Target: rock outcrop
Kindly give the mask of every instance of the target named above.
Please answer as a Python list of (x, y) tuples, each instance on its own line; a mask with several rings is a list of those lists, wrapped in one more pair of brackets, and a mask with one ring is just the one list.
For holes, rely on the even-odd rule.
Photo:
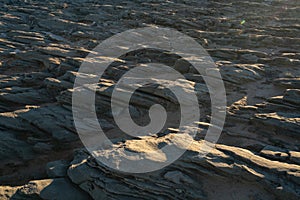
[[(300, 188), (300, 44), (300, 4), (298, 0), (283, 1), (279, 0), (229, 1), (216, 0), (162, 1), (116, 1), (64, 0), (60, 1), (10, 0), (1, 0), (0, 5), (0, 149), (0, 199), (300, 199)], [(84, 149), (74, 126), (72, 114), (72, 93), (81, 88), (73, 88), (74, 81), (77, 76), (92, 78), (94, 74), (79, 74), (78, 70), (83, 60), (100, 42), (113, 35), (132, 28), (146, 27), (152, 25), (174, 28), (192, 37), (207, 50), (220, 70), (225, 86), (227, 98), (227, 116), (220, 140), (210, 153), (201, 158), (201, 146), (205, 132), (210, 125), (210, 100), (208, 90), (203, 79), (188, 62), (175, 55), (149, 49), (133, 52), (119, 58), (123, 62), (114, 62), (105, 72), (98, 84), (86, 86), (98, 88), (95, 102), (100, 124), (107, 135), (116, 144), (116, 150), (103, 152), (108, 155), (119, 155), (126, 149), (142, 153), (160, 148), (161, 144), (168, 144), (169, 139), (178, 127), (172, 127), (156, 134), (139, 139), (122, 134), (112, 118), (109, 99), (118, 80), (127, 71), (135, 67), (137, 63), (159, 62), (174, 68), (187, 79), (182, 85), (186, 89), (195, 88), (201, 111), (199, 122), (199, 133), (185, 154), (177, 161), (161, 170), (144, 174), (126, 174), (109, 168), (95, 159)], [(175, 112), (178, 108), (178, 103), (168, 89), (157, 84), (138, 89), (131, 100), (130, 111), (133, 118), (141, 125), (145, 125), (149, 122), (147, 109), (157, 101), (166, 108)], [(175, 113), (169, 125), (178, 120)]]

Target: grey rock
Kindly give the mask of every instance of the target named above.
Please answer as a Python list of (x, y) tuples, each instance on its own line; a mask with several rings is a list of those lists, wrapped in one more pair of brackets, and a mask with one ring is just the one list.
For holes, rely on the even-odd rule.
[(174, 69), (176, 70), (183, 74), (188, 73), (190, 69), (191, 65), (191, 64), (183, 59), (179, 59), (175, 62)]
[(38, 152), (39, 153), (46, 153), (51, 152), (53, 146), (49, 144), (45, 143), (37, 142), (39, 143), (36, 143), (33, 147), (34, 151)]
[[(213, 0), (207, 1), (114, 1), (67, 0), (61, 1), (37, 1), (1, 0), (0, 35), (0, 136), (0, 199), (89, 199), (88, 193), (94, 199), (279, 199), (299, 199), (299, 129), (300, 48), (299, 41), (299, 1), (242, 1), (238, 2)], [(214, 95), (210, 96), (202, 76), (188, 63), (168, 52), (141, 50), (121, 56), (122, 62), (114, 62), (97, 84), (85, 86), (91, 89), (97, 88), (95, 104), (100, 124), (117, 148), (112, 151), (101, 152), (111, 159), (115, 159), (114, 155), (122, 155), (125, 148), (137, 151), (163, 147), (178, 130), (170, 127), (146, 139), (134, 139), (123, 134), (114, 124), (110, 107), (110, 96), (119, 78), (138, 63), (153, 62), (162, 63), (174, 68), (184, 75), (189, 81), (181, 81), (181, 86), (189, 93), (183, 103), (188, 103), (191, 92), (196, 91), (202, 116), (199, 120), (199, 133), (195, 142), (182, 157), (170, 166), (149, 174), (127, 174), (109, 169), (84, 151), (77, 150), (72, 163), (51, 163), (46, 167), (49, 161), (69, 158), (75, 148), (82, 146), (76, 133), (72, 117), (72, 92), (81, 90), (72, 86), (77, 75), (87, 79), (95, 78), (95, 74), (81, 74), (77, 72), (83, 60), (97, 44), (115, 34), (133, 28), (148, 26), (152, 24), (172, 28), (192, 37), (207, 50), (216, 63), (225, 83), (227, 103), (227, 117), (221, 138), (213, 151), (201, 159), (200, 144), (211, 122), (210, 103)], [(178, 101), (166, 87), (159, 86), (163, 80), (139, 89), (133, 96), (130, 108), (132, 116), (137, 123), (148, 124), (148, 107), (156, 103), (160, 103), (172, 112), (178, 110)], [(45, 179), (44, 168), (48, 169), (49, 176), (65, 178)], [(166, 126), (179, 124), (173, 118)], [(128, 93), (128, 87), (120, 96), (119, 101)], [(65, 173), (65, 166), (69, 166), (67, 177)], [(171, 116), (179, 116), (179, 112), (174, 112)], [(82, 117), (87, 123), (90, 119)]]
[(300, 88), (300, 78), (279, 78), (275, 80), (274, 79), (274, 83), (277, 85), (283, 86), (289, 88), (293, 88), (295, 89)]
[(284, 95), (283, 100), (293, 104), (296, 106), (300, 107), (300, 89), (290, 89), (286, 90), (286, 91)]
[(243, 54), (242, 56), (241, 54), (241, 59), (248, 62), (253, 63), (257, 63), (258, 59), (259, 58), (255, 55), (251, 54)]
[(194, 181), (190, 178), (182, 173), (183, 172), (177, 171), (171, 171), (167, 172), (164, 176), (167, 180), (172, 181), (174, 183), (178, 184), (182, 183), (193, 184)]
[(240, 64), (236, 65), (227, 65), (221, 66), (221, 68), (220, 70), (223, 80), (226, 81), (237, 84), (242, 84), (260, 79), (261, 77), (260, 73), (262, 72), (262, 66), (252, 65), (245, 65)]
[[(298, 165), (289, 164), (281, 162), (268, 160), (244, 149), (223, 145), (217, 145), (215, 149), (209, 154), (203, 158), (197, 156), (201, 142), (193, 144), (185, 155), (170, 166), (156, 172), (141, 175), (137, 174), (128, 174), (117, 171), (112, 172), (107, 167), (93, 159), (86, 153), (78, 151), (72, 164), (68, 171), (68, 175), (74, 183), (78, 184), (84, 190), (89, 193), (96, 200), (96, 194), (111, 196), (112, 195), (116, 198), (121, 198), (126, 196), (137, 197), (143, 196), (148, 199), (157, 199), (157, 197), (164, 199), (170, 198), (183, 199), (190, 198), (195, 199), (200, 198), (206, 198), (213, 190), (213, 185), (223, 182), (233, 182), (237, 179), (243, 178), (244, 182), (240, 182), (238, 187), (247, 187), (249, 189), (238, 195), (254, 195), (250, 190), (255, 189), (257, 197), (261, 198), (266, 197), (270, 198), (270, 190), (274, 196), (281, 197), (288, 197), (295, 200), (299, 191), (294, 189), (298, 187), (299, 181), (299, 176), (294, 172), (300, 169)], [(145, 151), (141, 148), (137, 148), (143, 140), (130, 140), (116, 147), (114, 151), (106, 153), (117, 155), (122, 148), (130, 149), (133, 148), (135, 152), (140, 151)], [(157, 139), (148, 137), (146, 140), (155, 146)], [(282, 188), (279, 190), (274, 187), (274, 182), (279, 183)], [(230, 194), (225, 191), (222, 194), (226, 196)], [(172, 137), (170, 134), (163, 137), (165, 138)], [(214, 182), (209, 182), (212, 177)], [(156, 187), (158, 183), (161, 187)], [(288, 173), (282, 173), (283, 170)], [(286, 175), (289, 180), (285, 179)], [(177, 191), (175, 193), (169, 191)], [(135, 190), (131, 189), (134, 186)]]
[(47, 173), (50, 178), (65, 177), (67, 173), (68, 163), (67, 161), (63, 160), (56, 160), (58, 161), (49, 162), (46, 167)]
[(58, 131), (54, 131), (52, 134), (52, 136), (53, 138), (62, 142), (69, 142), (78, 140), (78, 136), (71, 132), (66, 130), (60, 130)]
[(8, 163), (17, 158), (24, 160), (29, 160), (34, 158), (35, 157), (32, 146), (25, 142), (16, 138), (14, 135), (9, 132), (0, 131), (1, 136), (0, 147), (0, 159), (2, 164)]

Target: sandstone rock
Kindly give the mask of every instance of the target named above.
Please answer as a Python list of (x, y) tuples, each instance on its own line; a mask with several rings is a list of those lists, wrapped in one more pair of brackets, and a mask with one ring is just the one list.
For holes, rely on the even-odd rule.
[(299, 165), (300, 163), (300, 153), (295, 151), (289, 151), (290, 156), (290, 160)]
[[(249, 190), (240, 195), (248, 195), (247, 198), (255, 196), (258, 198), (269, 196), (269, 190), (278, 197), (281, 196), (287, 196), (292, 199), (296, 199), (299, 194), (296, 188), (299, 182), (297, 173), (292, 172), (299, 170), (299, 166), (276, 161), (271, 161), (256, 155), (251, 152), (244, 149), (222, 145), (217, 145), (215, 150), (214, 150), (204, 158), (197, 156), (199, 152), (201, 142), (195, 142), (189, 149), (185, 155), (170, 166), (159, 171), (141, 175), (137, 174), (133, 175), (129, 175), (118, 172), (112, 172), (99, 162), (97, 162), (86, 154), (79, 152), (68, 171), (68, 175), (74, 183), (79, 184), (82, 189), (90, 193), (93, 198), (98, 197), (99, 193), (103, 192), (102, 197), (110, 196), (121, 197), (129, 196), (138, 198), (141, 194), (148, 199), (167, 198), (175, 198), (180, 199), (189, 198), (193, 199), (202, 198), (207, 198), (213, 188), (211, 184), (217, 184), (209, 181), (213, 176), (215, 181), (233, 181), (242, 177)], [(115, 149), (117, 154), (117, 148), (128, 148), (135, 147), (141, 140), (127, 141), (123, 147), (119, 146)], [(229, 193), (223, 192), (223, 197), (228, 197)], [(149, 139), (154, 145), (156, 138)], [(289, 181), (283, 181), (285, 176), (289, 177)], [(255, 188), (255, 194), (252, 193), (250, 188)], [(135, 148), (135, 152), (144, 150)], [(170, 193), (170, 191), (175, 189), (176, 193)], [(277, 190), (279, 185), (282, 190)], [(130, 190), (133, 186), (136, 190)], [(286, 173), (281, 173), (283, 169)], [(251, 182), (251, 186), (246, 184)], [(161, 187), (157, 188), (158, 183)]]
[(19, 187), (2, 186), (1, 186), (0, 187), (0, 198), (4, 200), (8, 200), (12, 198), (11, 197), (15, 194)]
[(287, 152), (286, 151), (286, 150), (276, 147), (268, 145), (269, 146), (264, 147), (260, 152), (261, 155), (265, 157), (269, 158), (273, 160), (285, 161), (287, 160), (289, 156)]
[[(34, 1), (2, 0), (0, 8), (0, 106), (0, 184), (8, 186), (0, 186), (0, 199), (202, 199), (299, 199), (299, 113), (300, 64), (299, 49), (299, 2), (275, 0), (261, 1), (195, 1), (107, 1), (72, 0), (58, 1)], [(158, 171), (146, 174), (128, 174), (112, 170), (93, 158), (84, 150), (76, 151), (72, 163), (61, 161), (71, 159), (72, 149), (83, 146), (76, 133), (72, 117), (72, 93), (81, 89), (72, 87), (77, 75), (91, 80), (95, 74), (81, 74), (77, 72), (86, 55), (98, 44), (113, 35), (129, 29), (154, 25), (173, 28), (192, 37), (207, 50), (217, 64), (225, 83), (227, 103), (227, 116), (224, 129), (217, 146), (212, 152), (201, 158), (201, 143), (211, 122), (210, 103), (214, 95), (210, 96), (202, 76), (188, 63), (170, 52), (156, 51), (152, 49), (144, 49), (121, 56), (120, 61), (112, 63), (98, 83), (85, 86), (90, 89), (97, 89), (95, 105), (101, 127), (117, 148), (102, 153), (113, 160), (127, 150), (143, 153), (145, 159), (155, 159), (149, 153), (154, 148), (160, 148), (168, 144), (170, 137), (179, 132), (176, 128), (168, 126), (177, 120), (168, 121), (167, 128), (146, 138), (132, 138), (117, 128), (112, 116), (110, 97), (119, 78), (138, 64), (151, 62), (162, 63), (174, 68), (183, 74), (187, 81), (180, 80), (180, 85), (189, 93), (183, 103), (188, 103), (193, 90), (197, 94), (201, 114), (195, 144), (191, 145), (185, 155), (171, 165)], [(160, 86), (162, 80), (136, 90), (129, 107), (131, 116), (137, 122), (145, 126), (148, 122), (148, 108), (155, 103), (160, 103), (166, 108), (176, 112), (179, 106), (175, 96), (165, 87)], [(123, 91), (118, 100), (122, 103), (122, 97), (128, 93), (131, 86)], [(171, 117), (177, 117), (180, 113), (174, 112)], [(70, 167), (65, 175), (66, 166)], [(83, 117), (88, 123), (90, 119)], [(48, 176), (44, 170), (48, 168)], [(121, 108), (116, 114), (122, 112)]]
[(221, 67), (221, 74), (224, 81), (226, 81), (237, 84), (241, 84), (253, 81), (260, 79), (260, 73), (262, 70), (260, 66), (252, 65), (225, 65)]
[(271, 113), (255, 114), (255, 116), (254, 121), (257, 123), (261, 123), (269, 127), (272, 127), (277, 132), (278, 132), (285, 131), (283, 132), (287, 135), (290, 135), (296, 138), (298, 138), (299, 128), (300, 125), (297, 116), (297, 114), (289, 113), (280, 112), (276, 113)]
[(274, 82), (275, 84), (286, 87), (291, 88), (296, 88), (294, 89), (300, 88), (300, 78), (278, 78), (280, 79), (276, 79)]
[(11, 196), (11, 199), (17, 200), (20, 199), (45, 199), (49, 200), (54, 198), (59, 200), (62, 199), (76, 199), (80, 200), (85, 199), (90, 199), (88, 195), (83, 192), (79, 190), (66, 179), (62, 178), (59, 178), (55, 179), (50, 179), (31, 181), (27, 184), (19, 188), (14, 195)]
[(55, 96), (59, 95), (60, 92), (65, 90), (69, 88), (72, 88), (73, 84), (69, 82), (62, 80), (60, 80), (52, 78), (46, 78), (45, 81), (44, 81), (47, 87), (48, 92), (53, 96)]

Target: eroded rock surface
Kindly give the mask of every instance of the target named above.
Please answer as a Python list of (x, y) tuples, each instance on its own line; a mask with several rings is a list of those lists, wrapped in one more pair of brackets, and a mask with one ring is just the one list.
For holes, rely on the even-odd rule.
[[(285, 1), (275, 0), (235, 1), (210, 0), (204, 1), (193, 0), (185, 1), (100, 1), (84, 0), (40, 1), (2, 0), (0, 4), (0, 148), (0, 199), (300, 199), (300, 147), (299, 143), (300, 125), (300, 31), (299, 23), (300, 3), (296, 0)], [(188, 80), (181, 83), (186, 89), (195, 88), (201, 112), (198, 134), (186, 153), (173, 164), (158, 171), (145, 174), (126, 174), (108, 168), (93, 158), (83, 147), (76, 132), (73, 122), (71, 105), (72, 92), (81, 88), (72, 88), (76, 75), (91, 79), (95, 74), (81, 74), (77, 72), (83, 60), (94, 47), (102, 41), (115, 34), (133, 28), (145, 27), (151, 25), (173, 28), (192, 37), (206, 49), (220, 70), (226, 88), (227, 102), (227, 116), (221, 137), (212, 152), (202, 158), (200, 147), (206, 130), (210, 125), (210, 100), (207, 88), (203, 79), (190, 64), (175, 55), (151, 50), (144, 50), (130, 53), (121, 57), (122, 62), (115, 62), (108, 68), (98, 84), (86, 86), (98, 89), (96, 97), (96, 109), (101, 126), (108, 136), (116, 144), (116, 150), (104, 153), (108, 155), (121, 153), (125, 149), (143, 153), (157, 148), (176, 132), (172, 125), (176, 124), (176, 116), (169, 122), (170, 128), (148, 137), (138, 140), (122, 133), (114, 123), (110, 106), (110, 97), (116, 83), (125, 72), (135, 67), (137, 63), (159, 62), (174, 68)], [(151, 105), (158, 102), (176, 115), (179, 104), (167, 88), (153, 84), (135, 91), (130, 106), (131, 115), (139, 125), (149, 124), (148, 110)]]

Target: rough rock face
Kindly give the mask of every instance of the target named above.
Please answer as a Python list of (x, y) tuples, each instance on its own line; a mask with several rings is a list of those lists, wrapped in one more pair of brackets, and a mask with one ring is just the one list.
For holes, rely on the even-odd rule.
[[(271, 0), (237, 1), (233, 0), (145, 1), (102, 1), (82, 0), (40, 1), (2, 0), (0, 4), (0, 148), (0, 199), (300, 199), (300, 69), (300, 28), (300, 3), (296, 0), (285, 1)], [(112, 152), (105, 152), (109, 155), (121, 153), (126, 148), (139, 153), (156, 149), (176, 132), (173, 127), (151, 136), (139, 139), (122, 134), (112, 119), (109, 100), (116, 83), (125, 72), (135, 67), (136, 63), (160, 62), (176, 69), (188, 80), (183, 85), (195, 88), (201, 111), (199, 126), (199, 134), (188, 150), (181, 158), (171, 165), (158, 171), (145, 174), (125, 174), (106, 167), (87, 153), (77, 135), (73, 122), (71, 106), (71, 96), (74, 91), (73, 84), (76, 76), (92, 78), (94, 74), (78, 74), (78, 69), (84, 58), (98, 43), (115, 34), (133, 28), (145, 27), (152, 24), (176, 29), (192, 37), (204, 47), (212, 57), (219, 69), (225, 84), (227, 96), (227, 116), (221, 138), (213, 150), (201, 159), (199, 147), (210, 123), (210, 100), (207, 88), (203, 79), (190, 64), (175, 55), (149, 50), (133, 52), (120, 58), (121, 62), (113, 62), (97, 85), (91, 85), (86, 87), (97, 87), (96, 108), (100, 123), (109, 138), (113, 140), (117, 148)], [(130, 111), (133, 118), (141, 125), (145, 125), (150, 121), (146, 116), (150, 106), (158, 102), (169, 110), (175, 111), (179, 108), (176, 99), (166, 88), (154, 84), (138, 89), (131, 100)], [(177, 117), (168, 122), (173, 125)]]
[[(68, 175), (73, 182), (78, 185), (95, 199), (119, 199), (123, 198), (134, 199), (220, 199), (225, 198), (232, 199), (236, 198), (247, 199), (296, 199), (299, 194), (299, 165), (276, 161), (259, 156), (246, 149), (223, 145), (217, 145), (215, 149), (204, 158), (199, 157), (200, 142), (195, 142), (184, 156), (168, 167), (155, 173), (136, 175), (127, 175), (110, 170), (94, 160), (82, 151), (77, 152), (68, 170)], [(136, 150), (136, 146), (144, 141), (136, 140), (119, 146), (114, 155), (124, 148)], [(147, 138), (146, 143), (156, 144), (153, 148), (160, 143), (153, 138)], [(172, 137), (171, 133), (165, 139)]]

